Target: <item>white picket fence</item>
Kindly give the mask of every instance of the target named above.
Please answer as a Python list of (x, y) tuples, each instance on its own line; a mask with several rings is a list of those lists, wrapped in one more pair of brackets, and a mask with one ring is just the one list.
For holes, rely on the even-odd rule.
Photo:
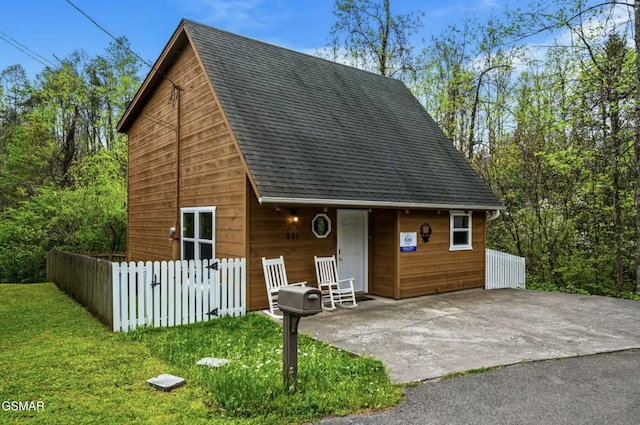
[(246, 259), (223, 259), (215, 260), (112, 263), (113, 295), (113, 331), (127, 331), (143, 326), (169, 327), (205, 321), (227, 315), (238, 316), (246, 314)]
[(516, 288), (525, 288), (525, 258), (494, 250), (490, 249), (486, 249), (486, 272), (485, 289)]

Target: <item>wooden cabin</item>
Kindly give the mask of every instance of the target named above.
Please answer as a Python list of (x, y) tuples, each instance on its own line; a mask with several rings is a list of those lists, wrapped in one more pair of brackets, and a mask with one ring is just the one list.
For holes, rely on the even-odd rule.
[(289, 280), (315, 282), (314, 256), (337, 255), (340, 275), (354, 277), (358, 291), (395, 299), (484, 286), (487, 217), (503, 207), (402, 82), (183, 19), (118, 124), (118, 130), (129, 135), (127, 259), (146, 260), (247, 257), (249, 309), (261, 309), (268, 306), (260, 257), (284, 256)]

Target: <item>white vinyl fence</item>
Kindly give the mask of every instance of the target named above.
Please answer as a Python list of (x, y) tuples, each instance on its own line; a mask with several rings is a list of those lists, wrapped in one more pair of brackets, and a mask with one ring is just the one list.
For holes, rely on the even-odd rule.
[(179, 261), (112, 263), (113, 293), (113, 330), (126, 332), (140, 326), (168, 327), (205, 321), (226, 315), (240, 316), (246, 314), (246, 259), (223, 259), (217, 260)]
[(516, 288), (525, 288), (525, 258), (494, 250), (490, 249), (486, 249), (486, 274), (485, 289)]

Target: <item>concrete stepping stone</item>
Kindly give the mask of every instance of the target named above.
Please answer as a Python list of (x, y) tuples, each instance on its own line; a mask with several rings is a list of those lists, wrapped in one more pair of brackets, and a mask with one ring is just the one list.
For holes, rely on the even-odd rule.
[(153, 386), (157, 389), (165, 391), (170, 391), (181, 386), (185, 384), (185, 379), (180, 377), (168, 374), (162, 374), (158, 376), (147, 380), (148, 384)]
[(211, 357), (206, 357), (197, 361), (197, 365), (203, 365), (205, 366), (218, 368), (226, 365), (230, 363), (228, 359), (215, 358)]

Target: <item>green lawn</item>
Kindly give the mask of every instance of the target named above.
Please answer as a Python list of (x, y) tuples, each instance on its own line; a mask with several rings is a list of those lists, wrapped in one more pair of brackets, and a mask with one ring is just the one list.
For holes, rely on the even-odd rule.
[[(290, 397), (282, 391), (281, 327), (265, 317), (254, 313), (239, 319), (225, 318), (195, 325), (163, 329), (148, 329), (127, 334), (113, 334), (81, 307), (51, 284), (0, 285), (0, 401), (40, 401), (44, 403), (44, 411), (0, 411), (0, 423), (84, 424), (161, 423), (254, 424), (298, 423), (322, 416), (390, 406), (400, 402), (402, 389), (390, 384), (380, 362), (356, 357), (304, 336), (299, 338), (299, 391)], [(147, 385), (145, 380), (162, 373), (169, 373), (184, 377), (188, 384), (170, 393), (159, 392)], [(232, 360), (228, 367), (217, 369), (196, 366), (195, 361), (203, 356), (222, 357)]]

